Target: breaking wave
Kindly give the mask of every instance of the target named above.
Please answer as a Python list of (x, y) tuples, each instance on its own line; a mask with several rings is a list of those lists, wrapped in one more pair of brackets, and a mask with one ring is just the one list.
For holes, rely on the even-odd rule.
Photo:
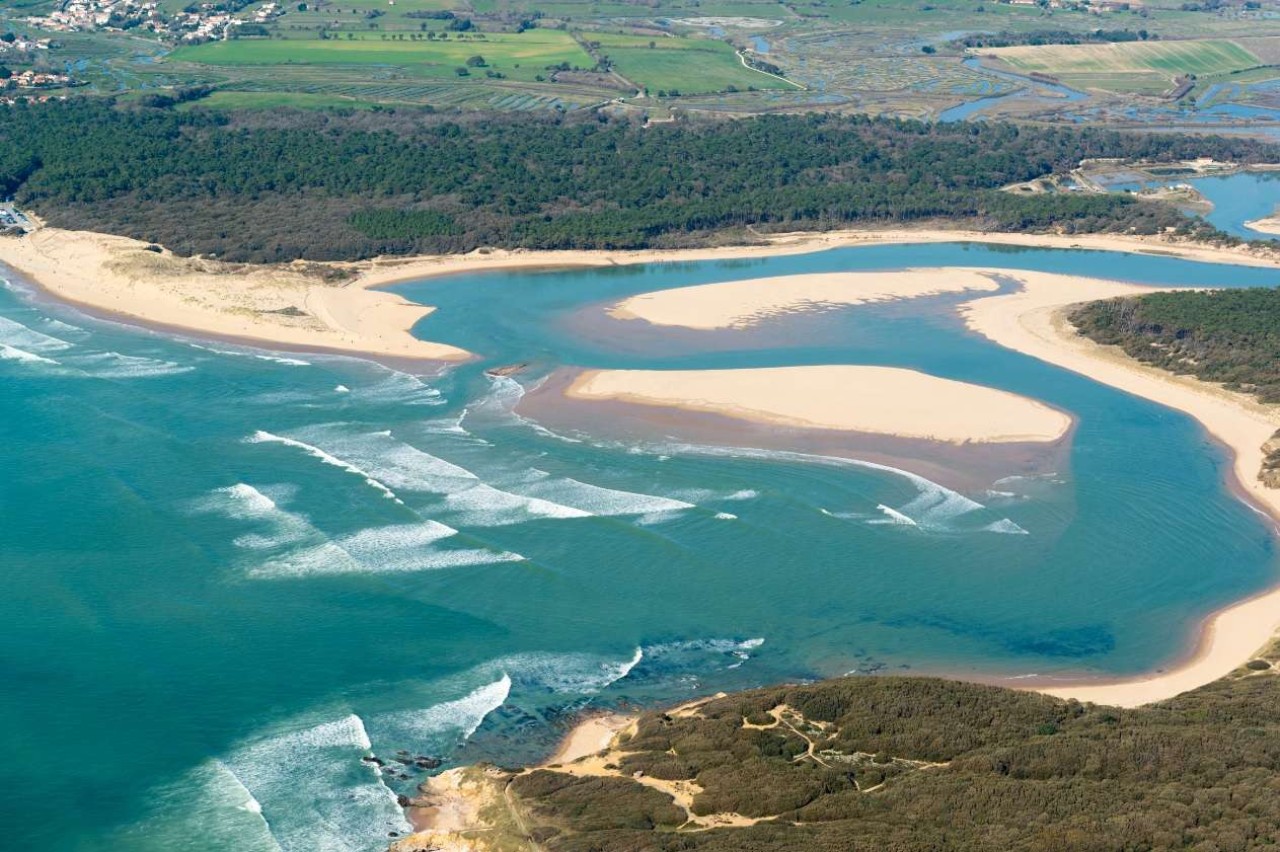
[(390, 488), (357, 466), (343, 459), (333, 455), (311, 444), (294, 439), (276, 435), (259, 429), (252, 435), (244, 440), (248, 443), (277, 443), (302, 450), (322, 462), (363, 478), (366, 483), (389, 499), (403, 503)]
[(497, 680), (473, 690), (462, 698), (437, 704), (421, 710), (400, 711), (377, 716), (369, 721), (379, 744), (395, 745), (420, 751), (428, 746), (437, 749), (446, 748), (467, 740), (477, 731), (487, 717), (506, 703), (511, 691), (512, 679), (504, 672)]
[(366, 852), (377, 838), (386, 838), (391, 830), (404, 835), (412, 830), (397, 803), (394, 793), (385, 785), (376, 769), (359, 761), (373, 748), (361, 717), (352, 714), (342, 718), (260, 736), (237, 746), (220, 762), (249, 795), (241, 807), (251, 811), (256, 808), (283, 852)]

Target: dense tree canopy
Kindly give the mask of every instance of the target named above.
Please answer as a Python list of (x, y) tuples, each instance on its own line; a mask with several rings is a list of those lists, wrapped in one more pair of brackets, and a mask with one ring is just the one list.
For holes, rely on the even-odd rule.
[(1263, 402), (1280, 403), (1280, 289), (1252, 289), (1170, 292), (1093, 302), (1076, 309), (1069, 318), (1083, 334), (1102, 343), (1122, 346), (1130, 356), (1161, 367), (1257, 394)]
[(386, 253), (469, 250), (482, 246), (546, 248), (626, 248), (696, 243), (723, 229), (820, 229), (860, 223), (902, 223), (944, 217), (998, 230), (1138, 231), (1211, 229), (1164, 206), (1123, 197), (1067, 193), (1017, 197), (996, 188), (1075, 166), (1081, 158), (1108, 156), (1173, 160), (1202, 154), (1243, 161), (1280, 160), (1276, 147), (1242, 139), (1197, 139), (1070, 128), (1033, 128), (993, 123), (947, 124), (828, 115), (768, 116), (746, 120), (649, 126), (601, 117), (450, 117), (394, 112), (223, 114), (162, 108), (129, 108), (89, 99), (11, 108), (0, 126), (0, 192), (12, 194), (56, 225), (118, 233), (164, 244), (183, 254), (208, 253), (234, 260), (343, 259)]

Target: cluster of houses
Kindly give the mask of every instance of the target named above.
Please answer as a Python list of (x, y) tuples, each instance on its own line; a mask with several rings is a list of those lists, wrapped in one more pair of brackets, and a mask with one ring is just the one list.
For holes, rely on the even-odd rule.
[(26, 22), (45, 30), (63, 32), (93, 31), (103, 29), (156, 29), (163, 19), (163, 14), (154, 0), (68, 0), (61, 7), (44, 16), (27, 17)]
[(73, 85), (73, 81), (67, 74), (38, 71), (27, 69), (13, 74), (5, 83), (5, 88), (21, 88), (26, 89), (49, 88), (58, 88)]
[(1109, 12), (1134, 11), (1141, 10), (1144, 4), (1141, 0), (1004, 0), (1008, 5), (1019, 6), (1038, 6), (1043, 8), (1086, 11), (1091, 11), (1096, 13)]
[(10, 53), (23, 54), (50, 50), (52, 39), (34, 39), (26, 35), (13, 34), (13, 40), (8, 42), (7, 37), (0, 37), (0, 56)]

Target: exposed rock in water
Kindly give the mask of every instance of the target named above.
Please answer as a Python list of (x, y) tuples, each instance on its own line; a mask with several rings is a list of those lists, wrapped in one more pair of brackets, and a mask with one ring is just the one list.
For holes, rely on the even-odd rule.
[(518, 363), (491, 368), (485, 371), (487, 375), (495, 377), (509, 376), (517, 374), (523, 371), (529, 366), (527, 362)]

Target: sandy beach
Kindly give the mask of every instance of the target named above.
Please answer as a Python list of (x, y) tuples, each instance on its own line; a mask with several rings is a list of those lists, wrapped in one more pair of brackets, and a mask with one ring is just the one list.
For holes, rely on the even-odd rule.
[(850, 431), (952, 443), (1052, 442), (1063, 436), (1071, 426), (1071, 417), (1042, 403), (1001, 390), (949, 380), (906, 369), (869, 366), (825, 365), (771, 368), (672, 371), (624, 370), (583, 371), (567, 388), (564, 395), (577, 400), (611, 400), (719, 414), (755, 422), (788, 427)]
[[(760, 243), (681, 250), (604, 251), (478, 250), (465, 255), (390, 257), (358, 262), (302, 263), (260, 266), (178, 257), (167, 251), (150, 252), (146, 243), (122, 237), (42, 227), (28, 236), (0, 239), (0, 260), (53, 296), (77, 306), (145, 324), (269, 347), (330, 351), (390, 358), (461, 362), (472, 356), (459, 348), (414, 338), (408, 330), (434, 310), (377, 289), (391, 284), (442, 275), (519, 268), (566, 268), (648, 263), (757, 258), (863, 245), (908, 243), (975, 242), (1034, 247), (1069, 248), (1168, 255), (1195, 261), (1267, 266), (1280, 266), (1280, 252), (1237, 247), (1225, 248), (1140, 236), (1015, 234), (941, 229), (896, 229), (777, 234), (762, 237)], [(910, 294), (904, 279), (880, 297), (903, 298)], [(839, 304), (841, 300), (827, 295), (824, 302)], [(866, 300), (869, 295), (853, 293), (850, 297)]]
[(1247, 222), (1245, 224), (1246, 227), (1261, 233), (1269, 234), (1280, 235), (1280, 216), (1273, 216)]
[[(1280, 426), (1280, 410), (1263, 406), (1243, 394), (1233, 393), (1189, 377), (1177, 376), (1136, 362), (1114, 347), (1104, 347), (1078, 335), (1064, 317), (1068, 305), (1096, 299), (1132, 295), (1159, 289), (1085, 278), (1020, 271), (1012, 275), (1026, 283), (1023, 291), (971, 301), (962, 309), (969, 327), (997, 343), (1191, 415), (1234, 454), (1233, 475), (1242, 494), (1261, 511), (1280, 521), (1280, 490), (1266, 488), (1256, 479), (1263, 457), (1261, 446)], [(1081, 681), (1076, 683), (1032, 684), (1031, 688), (1057, 696), (1122, 706), (1134, 706), (1165, 699), (1216, 680), (1240, 666), (1268, 642), (1280, 627), (1280, 592), (1278, 588), (1225, 608), (1206, 619), (1197, 647), (1190, 657), (1168, 670), (1133, 679)]]
[(434, 309), (409, 302), (393, 294), (373, 290), (360, 281), (327, 280), (315, 265), (253, 266), (183, 258), (147, 249), (147, 244), (125, 238), (44, 228), (22, 238), (0, 239), (0, 260), (60, 300), (125, 319), (270, 347), (310, 349), (402, 359), (461, 361), (471, 356), (459, 348), (414, 338), (409, 329)]
[(640, 294), (621, 301), (607, 311), (614, 319), (643, 321), (654, 325), (671, 326), (702, 330), (749, 327), (783, 314), (853, 306), (948, 293), (996, 291), (1000, 284), (979, 270), (950, 270), (922, 269), (885, 272), (807, 274), (718, 283)]

